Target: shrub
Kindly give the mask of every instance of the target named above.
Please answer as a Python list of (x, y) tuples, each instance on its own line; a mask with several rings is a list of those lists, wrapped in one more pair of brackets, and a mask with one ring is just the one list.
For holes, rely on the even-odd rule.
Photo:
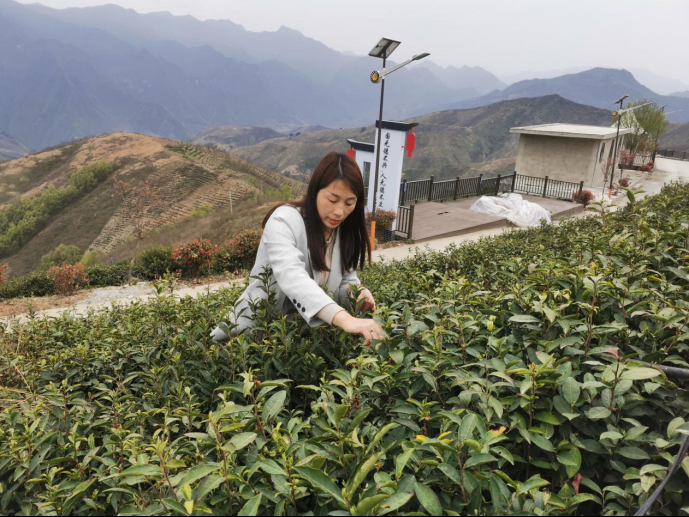
[(238, 271), (244, 269), (250, 269), (253, 267), (262, 235), (262, 230), (246, 230), (238, 234), (234, 239), (226, 241), (218, 251), (213, 260), (213, 271), (216, 273), (221, 273), (225, 271)]
[(80, 261), (84, 266), (86, 268), (103, 263), (104, 255), (100, 250), (90, 249), (81, 259)]
[(624, 177), (619, 180), (619, 183), (620, 187), (628, 188), (630, 185), (630, 178), (628, 177)]
[(594, 194), (588, 190), (584, 190), (573, 193), (572, 200), (577, 203), (582, 204), (586, 207), (594, 198)]
[(636, 153), (625, 149), (620, 152), (619, 159), (619, 165), (623, 168), (630, 168), (633, 166), (636, 155)]
[(7, 263), (2, 263), (4, 264), (0, 264), (0, 289), (6, 285), (7, 281), (7, 272), (9, 268), (9, 264)]
[(173, 272), (180, 268), (178, 263), (173, 257), (172, 248), (168, 246), (154, 246), (140, 253), (136, 259), (135, 266), (140, 277), (147, 280), (153, 280), (157, 278), (161, 278), (166, 272)]
[(68, 264), (63, 262), (61, 266), (53, 266), (48, 270), (47, 275), (53, 282), (57, 293), (63, 295), (68, 295), (73, 293), (77, 290), (84, 288), (89, 285), (88, 277), (84, 269), (83, 264)]
[[(117, 286), (125, 284), (128, 279), (129, 264), (127, 260), (108, 266), (99, 264), (88, 267), (86, 271), (89, 281), (90, 287), (100, 287)], [(137, 274), (138, 270), (134, 270), (133, 274)]]
[(69, 245), (61, 244), (54, 250), (41, 258), (41, 268), (47, 269), (53, 266), (63, 264), (61, 263), (72, 264), (79, 262), (82, 257), (82, 253), (78, 246), (74, 245)]
[[(390, 229), (392, 225), (396, 218), (396, 212), (392, 211), (380, 210), (376, 210), (376, 229)], [(368, 226), (370, 227), (371, 219), (371, 213), (367, 211), (366, 216), (366, 221)]]
[(638, 168), (639, 171), (648, 172), (652, 172), (654, 168), (654, 163), (652, 160), (644, 164)]
[(22, 297), (47, 296), (55, 294), (55, 285), (52, 279), (48, 278), (45, 273), (37, 273), (27, 276), (14, 278), (9, 280), (0, 290), (0, 298), (5, 299), (18, 298)]
[(178, 266), (186, 276), (196, 276), (205, 271), (211, 266), (213, 256), (218, 248), (207, 239), (196, 239), (184, 245), (176, 244), (173, 249), (172, 256)]

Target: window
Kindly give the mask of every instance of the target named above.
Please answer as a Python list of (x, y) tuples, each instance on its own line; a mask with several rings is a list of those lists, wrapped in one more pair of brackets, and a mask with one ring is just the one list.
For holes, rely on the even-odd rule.
[(602, 162), (603, 157), (605, 152), (605, 142), (603, 142), (602, 145), (599, 157), (599, 163)]
[(363, 174), (364, 184), (365, 187), (368, 187), (369, 183), (370, 174), (371, 164), (370, 162), (363, 162), (364, 168)]
[(369, 184), (371, 164), (370, 162), (363, 162), (364, 168), (363, 172), (364, 188), (364, 194), (367, 204), (368, 202), (368, 196)]

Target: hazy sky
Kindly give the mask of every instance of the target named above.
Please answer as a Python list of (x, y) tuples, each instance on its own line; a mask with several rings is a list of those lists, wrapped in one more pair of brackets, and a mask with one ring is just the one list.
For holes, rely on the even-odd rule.
[[(403, 44), (394, 54), (398, 61), (420, 52), (431, 52), (431, 59), (442, 65), (479, 65), (502, 77), (520, 72), (598, 66), (621, 68), (642, 68), (689, 83), (689, 0), (351, 0), (344, 2), (329, 0), (109, 0), (40, 0), (42, 4), (57, 8), (90, 6), (113, 3), (142, 12), (167, 11), (176, 15), (189, 14), (200, 19), (229, 19), (253, 31), (274, 31), (284, 24), (337, 50), (366, 54), (381, 36), (401, 40)], [(35, 0), (20, 0), (27, 4)]]

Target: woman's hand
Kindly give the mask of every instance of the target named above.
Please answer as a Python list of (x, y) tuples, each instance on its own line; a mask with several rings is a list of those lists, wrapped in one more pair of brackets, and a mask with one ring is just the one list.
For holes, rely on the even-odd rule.
[(376, 306), (375, 301), (372, 294), (368, 289), (364, 288), (360, 292), (359, 296), (357, 300), (357, 305), (360, 300), (365, 299), (365, 300), (361, 307), (361, 311), (371, 311), (375, 310)]
[(341, 328), (347, 333), (361, 335), (365, 340), (364, 345), (369, 346), (372, 339), (382, 339), (384, 336), (384, 332), (381, 326), (372, 319), (356, 318), (352, 316), (345, 311), (340, 311), (333, 319), (332, 324)]

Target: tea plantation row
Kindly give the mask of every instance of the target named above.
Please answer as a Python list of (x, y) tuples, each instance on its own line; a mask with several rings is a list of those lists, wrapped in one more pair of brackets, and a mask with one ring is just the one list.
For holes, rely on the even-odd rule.
[[(531, 514), (632, 515), (663, 480), (688, 429), (689, 397), (686, 384), (640, 362), (688, 367), (689, 186), (675, 184), (643, 202), (632, 200), (627, 210), (487, 239), (443, 253), (420, 253), (402, 262), (374, 264), (361, 276), (379, 302), (376, 316), (391, 336), (368, 347), (333, 328), (316, 328), (271, 317), (265, 305), (258, 305), (255, 331), (224, 344), (213, 343), (207, 335), (242, 289), (230, 289), (196, 300), (161, 296), (153, 302), (77, 317), (33, 321), (5, 331), (0, 356), (0, 514), (235, 515)], [(686, 458), (653, 508), (654, 514), (687, 514), (689, 462)]]

